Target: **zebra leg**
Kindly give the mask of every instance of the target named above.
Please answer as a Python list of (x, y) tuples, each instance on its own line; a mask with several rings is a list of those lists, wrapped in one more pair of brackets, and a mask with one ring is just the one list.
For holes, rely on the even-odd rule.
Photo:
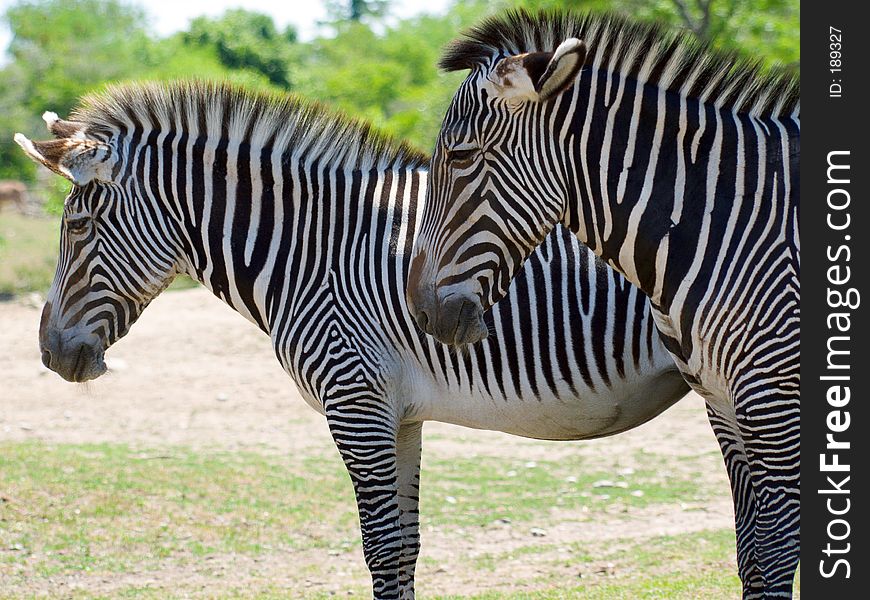
[[(386, 401), (361, 384), (357, 394), (337, 400), (328, 400), (325, 404), (327, 420), (332, 436), (352, 480), (358, 508), (364, 556), (372, 578), (373, 596), (376, 600), (399, 600), (399, 568), (402, 549), (402, 535), (397, 487), (396, 443), (398, 426)], [(351, 391), (345, 383), (345, 392)]]
[(708, 399), (707, 406), (708, 418), (720, 447), (730, 482), (735, 513), (736, 549), (739, 576), (742, 582), (743, 598), (747, 600), (761, 597), (763, 583), (757, 565), (755, 542), (756, 505), (749, 464), (744, 448), (742, 438), (737, 426), (734, 411), (718, 402), (712, 404)]
[(755, 392), (753, 397), (737, 404), (737, 422), (742, 435), (750, 468), (756, 503), (755, 550), (763, 586), (762, 598), (791, 598), (794, 578), (799, 559), (800, 541), (800, 402), (795, 391), (774, 390), (772, 394)]
[(414, 587), (415, 568), (420, 548), (419, 521), (419, 511), (418, 507), (419, 495), (420, 465), (422, 442), (422, 422), (402, 424), (398, 432), (397, 447), (398, 481), (398, 497), (402, 535), (402, 544), (399, 568), (400, 597), (404, 600), (413, 600), (415, 596)]

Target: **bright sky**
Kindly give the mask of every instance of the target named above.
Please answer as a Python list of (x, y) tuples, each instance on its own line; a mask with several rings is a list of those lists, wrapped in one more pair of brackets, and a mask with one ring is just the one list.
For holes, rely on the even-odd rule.
[[(124, 2), (143, 5), (150, 16), (155, 33), (161, 37), (186, 28), (192, 18), (202, 15), (218, 16), (230, 8), (244, 8), (271, 15), (280, 30), (289, 24), (295, 25), (302, 40), (308, 40), (318, 35), (317, 21), (326, 18), (323, 2), (318, 0), (145, 0), (140, 2)], [(443, 13), (452, 0), (391, 0), (391, 16), (403, 18), (422, 13)], [(10, 39), (10, 33), (5, 23), (0, 23), (0, 54), (4, 53)], [(16, 3), (16, 0), (0, 0), (0, 14), (4, 13), (8, 7)], [(0, 55), (0, 64), (5, 61)]]

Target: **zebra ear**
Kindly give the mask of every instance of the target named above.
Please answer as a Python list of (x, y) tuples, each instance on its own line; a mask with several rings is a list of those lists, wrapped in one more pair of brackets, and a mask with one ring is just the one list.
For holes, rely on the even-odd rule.
[[(79, 131), (72, 137), (65, 137), (49, 141), (32, 141), (19, 132), (13, 138), (30, 158), (69, 180), (76, 185), (83, 186), (94, 180), (110, 181), (114, 163), (112, 147), (103, 142), (87, 138)], [(73, 122), (62, 122), (69, 124)]]
[(56, 138), (68, 138), (77, 137), (84, 138), (85, 123), (73, 121), (67, 121), (60, 119), (56, 113), (49, 111), (43, 113), (42, 117), (50, 133)]
[(563, 91), (572, 85), (583, 65), (587, 54), (587, 48), (584, 42), (576, 38), (568, 38), (553, 52), (532, 52), (504, 58), (498, 63), (488, 79), (498, 97), (513, 100), (543, 102)]
[(537, 79), (536, 86), (540, 101), (544, 101), (564, 91), (573, 84), (583, 65), (587, 54), (587, 47), (584, 42), (576, 38), (568, 38), (554, 52), (543, 74)]

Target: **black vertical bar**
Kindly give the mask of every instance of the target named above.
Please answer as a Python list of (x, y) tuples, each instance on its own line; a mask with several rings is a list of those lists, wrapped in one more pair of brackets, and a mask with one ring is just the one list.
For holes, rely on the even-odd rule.
[(802, 98), (801, 215), (802, 266), (801, 281), (801, 417), (802, 463), (801, 590), (803, 598), (868, 598), (865, 558), (870, 538), (867, 528), (868, 484), (867, 460), (870, 436), (867, 389), (868, 367), (867, 307), (870, 264), (870, 220), (868, 214), (870, 167), (867, 159), (869, 99), (866, 82), (870, 59), (865, 3), (840, 0), (824, 2), (806, 2), (802, 4), (801, 51)]

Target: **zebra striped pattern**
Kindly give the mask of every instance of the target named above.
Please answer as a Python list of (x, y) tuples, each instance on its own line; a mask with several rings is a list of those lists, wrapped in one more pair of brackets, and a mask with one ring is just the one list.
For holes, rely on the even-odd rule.
[[(516, 12), (483, 23), (447, 49), (441, 65), (449, 69), (471, 69), (446, 115), (431, 166), (430, 189), (414, 261), (422, 275), (420, 289), (448, 286), (453, 294), (476, 295), (483, 310), (500, 300), (526, 257), (557, 223), (565, 224), (586, 245), (650, 297), (657, 326), (685, 379), (707, 399), (710, 421), (720, 443), (733, 488), (736, 512), (738, 564), (746, 598), (789, 597), (799, 555), (799, 324), (799, 83), (784, 72), (763, 73), (757, 66), (699, 47), (684, 37), (614, 18)], [(572, 52), (585, 67), (571, 70)], [(551, 97), (541, 97), (548, 89), (565, 90)]]
[(654, 417), (689, 391), (658, 336), (644, 295), (601, 264), (564, 229), (554, 232), (528, 262), (502, 304), (488, 316), (489, 339), (460, 353), (418, 332), (408, 314), (404, 289), (428, 180), (423, 157), (359, 125), (297, 100), (254, 95), (222, 85), (119, 86), (86, 101), (69, 122), (45, 116), (57, 139), (45, 143), (16, 138), (34, 159), (77, 182), (65, 204), (61, 259), (43, 316), (40, 338), (48, 365), (69, 379), (82, 380), (101, 374), (102, 353), (129, 329), (147, 305), (178, 273), (188, 273), (270, 336), (278, 359), (312, 407), (324, 414), (355, 488), (365, 552), (376, 598), (413, 598), (415, 561), (419, 550), (418, 499), (422, 421), (434, 420), (546, 439), (585, 439), (618, 433)]

